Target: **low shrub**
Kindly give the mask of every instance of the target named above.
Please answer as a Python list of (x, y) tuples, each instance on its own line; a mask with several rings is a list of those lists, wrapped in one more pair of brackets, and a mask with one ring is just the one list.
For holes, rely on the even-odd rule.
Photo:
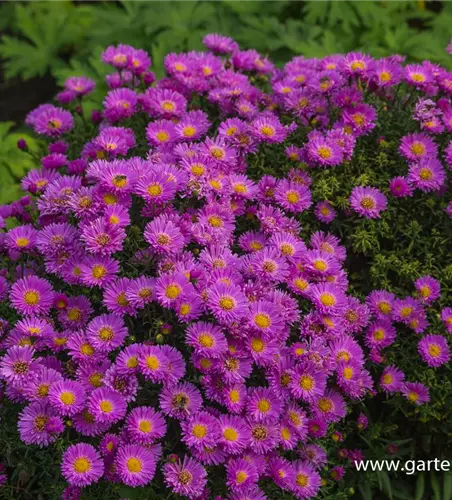
[[(12, 497), (77, 498), (229, 498), (235, 500), (273, 498), (346, 498), (359, 489), (363, 498), (375, 498), (375, 488), (392, 498), (412, 498), (437, 487), (438, 477), (416, 486), (402, 478), (391, 483), (386, 473), (359, 475), (353, 465), (364, 457), (447, 458), (451, 401), (450, 354), (452, 268), (448, 261), (451, 237), (450, 147), (452, 74), (433, 63), (405, 64), (399, 55), (378, 59), (356, 52), (317, 59), (295, 57), (280, 70), (255, 50), (243, 50), (230, 38), (209, 34), (203, 41), (209, 52), (170, 53), (164, 58), (165, 78), (155, 79), (148, 53), (126, 45), (110, 46), (102, 52), (102, 61), (115, 69), (105, 78), (109, 89), (100, 108), (90, 111), (89, 100), (99, 82), (80, 76), (67, 79), (54, 104), (42, 104), (25, 121), (47, 144), (40, 152), (21, 139), (17, 147), (42, 164), (21, 179), (25, 198), (0, 208), (2, 275), (0, 281), (2, 304), (0, 375), (4, 390), (5, 491)], [(48, 482), (60, 470), (59, 481)]]

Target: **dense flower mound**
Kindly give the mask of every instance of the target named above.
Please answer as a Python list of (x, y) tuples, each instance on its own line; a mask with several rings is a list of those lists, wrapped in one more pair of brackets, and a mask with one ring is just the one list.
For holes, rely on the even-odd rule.
[[(29, 114), (26, 124), (50, 140), (40, 168), (29, 172), (21, 184), (29, 196), (0, 210), (0, 222), (15, 219), (1, 235), (2, 271), (0, 290), (2, 305), (0, 375), (7, 399), (22, 405), (17, 424), (22, 442), (43, 447), (64, 440), (60, 472), (69, 485), (64, 496), (76, 499), (82, 488), (100, 481), (136, 487), (150, 485), (163, 496), (171, 492), (190, 498), (262, 499), (285, 492), (300, 500), (317, 496), (321, 486), (342, 479), (347, 463), (360, 458), (359, 450), (341, 450), (336, 459), (325, 454), (323, 440), (343, 441), (342, 426), (356, 403), (373, 394), (401, 395), (413, 409), (430, 401), (429, 387), (385, 359), (402, 334), (417, 344), (416, 364), (439, 368), (450, 360), (447, 333), (452, 333), (452, 308), (438, 309), (441, 281), (425, 273), (412, 283), (412, 297), (379, 288), (359, 297), (349, 282), (345, 243), (327, 227), (339, 216), (373, 225), (384, 218), (398, 198), (442, 196), (447, 190), (447, 170), (452, 164), (452, 150), (444, 131), (452, 131), (452, 74), (428, 63), (404, 66), (399, 56), (376, 60), (358, 52), (312, 60), (297, 56), (280, 71), (254, 50), (241, 51), (232, 39), (210, 34), (204, 40), (208, 53), (169, 54), (165, 60), (166, 77), (156, 82), (147, 53), (124, 45), (107, 48), (101, 58), (117, 70), (106, 78), (110, 90), (88, 124), (81, 108), (96, 84), (85, 77), (70, 78), (57, 98), (59, 105), (44, 104)], [(384, 190), (364, 180), (351, 188), (343, 205), (317, 196), (317, 175), (349, 166), (366, 140), (374, 140), (374, 130), (399, 97), (407, 107), (415, 103), (410, 127), (398, 135), (396, 155), (405, 167)], [(366, 415), (361, 413), (355, 426), (358, 431), (367, 425)], [(429, 314), (437, 317), (434, 331), (429, 331)]]

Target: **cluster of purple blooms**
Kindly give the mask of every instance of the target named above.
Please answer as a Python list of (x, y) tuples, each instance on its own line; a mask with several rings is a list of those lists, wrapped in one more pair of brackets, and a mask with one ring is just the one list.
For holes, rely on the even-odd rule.
[[(48, 447), (70, 426), (74, 441), (62, 457), (61, 472), (70, 485), (66, 494), (76, 498), (81, 488), (102, 479), (134, 487), (149, 484), (160, 466), (166, 485), (174, 492), (192, 499), (209, 497), (206, 466), (224, 465), (229, 499), (265, 500), (259, 481), (265, 477), (300, 499), (315, 497), (321, 486), (321, 471), (328, 459), (316, 440), (326, 436), (341, 438), (333, 426), (346, 417), (348, 405), (379, 389), (391, 393), (400, 392), (415, 406), (429, 401), (428, 387), (410, 380), (395, 366), (385, 366), (380, 379), (374, 382), (365, 363), (385, 364), (384, 350), (396, 340), (398, 323), (421, 335), (428, 327), (426, 308), (440, 296), (439, 282), (428, 275), (416, 280), (414, 297), (398, 298), (386, 291), (373, 291), (363, 304), (348, 293), (345, 249), (334, 235), (318, 230), (305, 242), (298, 215), (309, 210), (323, 223), (332, 222), (337, 212), (327, 200), (312, 204), (310, 171), (293, 168), (284, 179), (268, 175), (252, 180), (246, 161), (263, 145), (286, 143), (286, 159), (306, 163), (309, 168), (330, 168), (351, 160), (357, 140), (374, 129), (378, 111), (364, 101), (363, 85), (388, 97), (402, 81), (430, 97), (452, 91), (452, 75), (429, 63), (403, 66), (399, 56), (376, 60), (358, 53), (316, 59), (294, 58), (280, 71), (254, 50), (241, 51), (233, 39), (209, 34), (204, 40), (208, 53), (169, 54), (165, 59), (166, 77), (155, 83), (146, 52), (122, 45), (107, 48), (101, 58), (117, 70), (106, 78), (110, 90), (93, 120), (98, 126), (94, 137), (83, 146), (77, 158), (68, 155), (77, 113), (45, 103), (29, 114), (26, 123), (51, 140), (41, 168), (28, 173), (21, 185), (32, 197), (0, 209), (0, 222), (15, 216), (21, 224), (1, 234), (0, 249), (12, 264), (0, 277), (0, 296), (18, 316), (15, 323), (1, 322), (0, 376), (8, 399), (25, 405), (17, 424), (24, 443)], [(446, 180), (433, 135), (444, 129), (452, 129), (451, 103), (422, 99), (414, 111), (423, 131), (401, 138), (400, 153), (408, 161), (409, 175), (391, 180), (391, 195), (408, 196), (413, 190), (438, 191)], [(157, 311), (173, 314), (170, 328), (182, 330), (182, 341), (176, 346), (140, 338), (139, 325)], [(350, 208), (365, 218), (379, 218), (389, 202), (383, 192), (368, 186), (357, 186), (350, 195)], [(419, 341), (419, 356), (432, 368), (450, 361), (446, 336), (428, 334)], [(93, 80), (71, 77), (57, 100), (63, 105), (81, 99), (95, 88)], [(162, 444), (170, 420), (178, 421), (186, 454), (182, 457), (167, 456)], [(303, 147), (289, 144), (299, 125), (314, 128)], [(123, 125), (136, 115), (146, 122), (142, 145), (133, 130)], [(220, 115), (216, 130), (211, 115), (198, 107), (193, 96), (202, 96)], [(440, 315), (447, 331), (452, 334), (452, 308), (445, 308)], [(250, 73), (272, 85), (269, 94), (252, 84)], [(152, 387), (159, 393), (155, 400), (143, 400), (142, 389)], [(345, 469), (341, 465), (330, 470), (332, 479), (341, 480)], [(330, 104), (341, 110), (335, 122), (330, 124)], [(357, 429), (367, 427), (366, 415), (359, 416)], [(452, 145), (446, 149), (446, 163), (452, 166)], [(259, 372), (259, 382), (250, 384), (251, 376)], [(359, 450), (342, 454), (357, 459)], [(146, 149), (146, 157), (137, 156), (137, 148)], [(288, 460), (289, 452), (296, 452), (297, 460)], [(288, 126), (282, 115), (293, 117)]]

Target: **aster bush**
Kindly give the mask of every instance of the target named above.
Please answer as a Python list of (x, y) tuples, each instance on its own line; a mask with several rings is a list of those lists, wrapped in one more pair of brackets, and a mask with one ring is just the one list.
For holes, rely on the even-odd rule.
[[(23, 448), (38, 460), (47, 455), (53, 476), (60, 470), (60, 481), (46, 487), (49, 498), (117, 498), (266, 499), (344, 498), (358, 489), (369, 499), (373, 486), (396, 498), (386, 475), (359, 476), (354, 469), (355, 460), (385, 456), (444, 456), (448, 449), (451, 392), (449, 336), (452, 330), (450, 246), (451, 234), (451, 192), (448, 182), (452, 153), (448, 135), (452, 127), (452, 74), (433, 63), (405, 64), (401, 55), (378, 59), (356, 52), (317, 59), (295, 57), (281, 69), (255, 50), (242, 50), (234, 40), (217, 34), (204, 37), (205, 52), (171, 53), (164, 58), (165, 78), (156, 79), (147, 52), (125, 45), (106, 47), (101, 61), (113, 69), (105, 79), (109, 88), (102, 105), (88, 117), (85, 110), (97, 82), (87, 77), (69, 77), (54, 104), (43, 104), (29, 114), (25, 122), (47, 143), (40, 155), (23, 142), (19, 146), (42, 163), (21, 180), (26, 195), (18, 202), (0, 207), (2, 274), (0, 278), (2, 305), (0, 374), (8, 429), (14, 428)], [(13, 497), (22, 487), (12, 476), (7, 486)]]

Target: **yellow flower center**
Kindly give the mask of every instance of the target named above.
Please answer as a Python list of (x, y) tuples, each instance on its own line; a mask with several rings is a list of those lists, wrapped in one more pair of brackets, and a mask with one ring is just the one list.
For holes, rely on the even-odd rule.
[(271, 409), (271, 403), (266, 399), (261, 399), (260, 401), (259, 399), (257, 406), (258, 410), (262, 413), (266, 413), (270, 411)]
[(60, 400), (63, 404), (68, 405), (72, 405), (74, 404), (76, 399), (74, 393), (67, 391), (65, 391), (60, 394)]
[(286, 200), (291, 204), (295, 204), (299, 202), (300, 201), (300, 197), (298, 193), (295, 191), (288, 191), (286, 195)]
[(89, 459), (85, 457), (80, 457), (75, 460), (74, 463), (73, 467), (74, 471), (80, 474), (88, 473), (91, 469), (91, 463)]
[(417, 393), (413, 392), (409, 392), (408, 395), (409, 402), (410, 401), (415, 402), (419, 399), (419, 395)]
[(223, 149), (215, 147), (212, 147), (210, 150), (212, 156), (217, 159), (223, 159), (225, 156), (225, 152)]
[(318, 402), (318, 407), (321, 411), (325, 413), (330, 412), (333, 408), (333, 404), (330, 399), (324, 398), (320, 398)]
[(99, 264), (92, 267), (92, 276), (96, 279), (102, 279), (107, 274), (107, 270), (104, 265)]
[(245, 471), (239, 471), (236, 475), (236, 481), (238, 484), (242, 484), (248, 477)]
[(361, 200), (360, 203), (361, 207), (365, 209), (373, 209), (376, 207), (376, 203), (374, 199), (372, 197), (368, 196), (364, 196)]
[(263, 135), (267, 137), (271, 137), (275, 134), (275, 130), (274, 127), (268, 125), (266, 126), (261, 127), (260, 131)]
[(430, 180), (433, 178), (433, 174), (431, 170), (427, 168), (421, 168), (419, 172), (419, 175), (422, 180)]
[(393, 376), (389, 373), (385, 373), (387, 374), (383, 375), (382, 380), (384, 384), (391, 384), (393, 380)]
[(362, 70), (366, 69), (366, 65), (364, 61), (360, 60), (356, 60), (352, 62), (350, 67), (351, 67), (352, 70)]
[(231, 297), (225, 296), (221, 298), (219, 302), (219, 305), (222, 310), (229, 311), (235, 308), (235, 302), (233, 298)]
[(170, 111), (168, 112), (174, 111), (176, 107), (174, 102), (166, 100), (161, 103), (161, 108), (166, 111)]
[(156, 370), (160, 367), (160, 363), (157, 357), (152, 355), (146, 357), (146, 366), (151, 370)]
[(383, 329), (379, 328), (373, 332), (373, 336), (374, 340), (380, 341), (385, 339), (385, 333)]
[(223, 432), (223, 437), (228, 441), (236, 441), (238, 438), (238, 434), (236, 430), (232, 428), (226, 428)]
[(291, 436), (291, 434), (290, 430), (286, 427), (281, 427), (280, 436), (281, 434), (282, 439), (286, 441), (290, 440)]
[(116, 175), (112, 180), (113, 184), (118, 188), (122, 188), (126, 186), (127, 184), (127, 176), (123, 175)]
[(40, 294), (36, 291), (34, 290), (30, 290), (24, 293), (24, 300), (27, 305), (35, 305), (39, 302), (40, 298)]
[(230, 391), (229, 396), (230, 401), (234, 403), (238, 403), (240, 400), (240, 396), (239, 391), (233, 389), (233, 390)]
[(272, 323), (271, 319), (268, 314), (261, 313), (255, 315), (254, 320), (255, 323), (259, 328), (266, 329), (270, 327)]
[(223, 222), (221, 218), (217, 216), (210, 216), (208, 219), (209, 224), (213, 227), (216, 228), (221, 227), (223, 226)]
[(308, 391), (313, 389), (315, 384), (314, 380), (311, 376), (305, 375), (301, 377), (299, 383), (300, 387), (304, 390), (308, 390)]
[(170, 285), (166, 288), (165, 293), (166, 297), (172, 300), (177, 298), (181, 293), (182, 292), (181, 288), (177, 285), (175, 284), (171, 284), (173, 285)]
[(161, 130), (156, 133), (156, 138), (161, 142), (167, 142), (169, 139), (169, 134), (165, 131)]
[(425, 147), (423, 143), (419, 142), (414, 142), (411, 146), (410, 148), (412, 153), (417, 156), (421, 156), (425, 154)]
[(107, 413), (111, 413), (113, 410), (113, 406), (111, 402), (106, 400), (104, 400), (100, 402), (99, 406), (102, 412)]
[(320, 296), (320, 302), (325, 306), (330, 307), (336, 304), (336, 298), (332, 294), (327, 292), (323, 292)]
[(48, 384), (42, 383), (44, 384), (40, 384), (37, 389), (37, 393), (38, 397), (45, 397), (47, 396), (49, 392), (50, 384)]
[(327, 146), (320, 146), (317, 150), (318, 155), (323, 159), (330, 159), (332, 156), (332, 149)]
[(93, 347), (88, 343), (83, 343), (80, 347), (80, 351), (83, 355), (88, 356), (92, 356), (94, 353), (95, 352)]
[(343, 375), (345, 379), (350, 380), (353, 376), (353, 369), (350, 367), (345, 367), (343, 371)]
[(439, 345), (435, 344), (430, 344), (428, 348), (428, 351), (431, 356), (435, 358), (439, 357), (441, 353), (441, 349)]
[(313, 266), (317, 271), (325, 271), (328, 267), (327, 263), (325, 261), (321, 260), (315, 260)]
[(412, 80), (416, 82), (420, 83), (424, 82), (426, 78), (424, 74), (420, 73), (412, 73), (411, 76)]
[(211, 348), (215, 345), (215, 341), (212, 335), (207, 333), (203, 333), (198, 337), (198, 341), (201, 345), (202, 346), (207, 348)]
[(30, 240), (28, 238), (24, 237), (20, 237), (16, 239), (16, 245), (21, 248), (23, 248), (29, 245), (30, 244)]
[(162, 187), (158, 184), (152, 184), (147, 187), (147, 193), (152, 197), (156, 197), (161, 195), (163, 191)]
[(200, 439), (204, 438), (207, 434), (207, 429), (205, 425), (201, 424), (196, 424), (198, 425), (194, 425), (192, 431), (192, 435), (197, 438)]
[(114, 336), (114, 331), (111, 327), (105, 326), (107, 327), (103, 327), (99, 330), (98, 335), (99, 338), (104, 341), (110, 341)]
[(254, 352), (261, 352), (264, 350), (265, 344), (263, 340), (259, 338), (253, 338), (251, 342), (251, 347)]
[(196, 133), (196, 128), (192, 126), (188, 126), (183, 129), (183, 133), (184, 137), (193, 137)]
[(142, 468), (142, 462), (139, 458), (133, 457), (132, 457), (127, 460), (127, 468), (129, 472), (133, 473), (137, 473), (141, 472)]
[(386, 82), (390, 81), (392, 77), (391, 75), (392, 74), (387, 71), (383, 71), (379, 74), (379, 78), (381, 80), (379, 81)]
[(152, 425), (150, 421), (148, 420), (141, 420), (139, 424), (139, 430), (142, 432), (146, 434), (150, 433), (152, 429)]

